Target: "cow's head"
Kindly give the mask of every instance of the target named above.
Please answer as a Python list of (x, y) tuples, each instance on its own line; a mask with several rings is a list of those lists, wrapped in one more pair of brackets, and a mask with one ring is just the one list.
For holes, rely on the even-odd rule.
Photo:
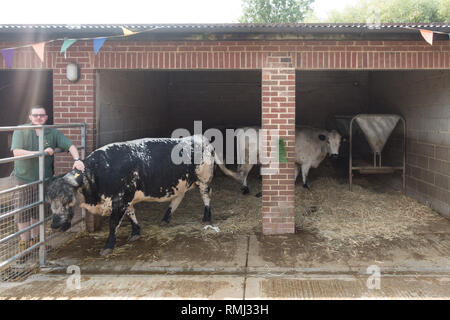
[(328, 149), (328, 154), (333, 158), (337, 158), (339, 154), (339, 150), (341, 141), (341, 136), (336, 130), (332, 130), (332, 131), (327, 132), (327, 134), (321, 134), (319, 135), (319, 139), (323, 141), (326, 141)]
[(73, 208), (76, 203), (76, 197), (77, 189), (82, 185), (82, 172), (77, 170), (73, 170), (65, 175), (54, 178), (48, 183), (46, 194), (46, 202), (49, 203), (53, 214), (53, 218), (51, 228), (65, 231), (71, 227), (71, 223), (74, 213)]

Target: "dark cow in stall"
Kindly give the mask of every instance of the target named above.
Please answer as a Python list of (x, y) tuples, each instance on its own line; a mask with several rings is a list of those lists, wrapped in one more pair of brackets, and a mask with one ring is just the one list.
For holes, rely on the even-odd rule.
[[(73, 207), (77, 204), (93, 213), (102, 214), (110, 214), (109, 227), (109, 237), (100, 255), (106, 255), (111, 253), (115, 247), (117, 230), (125, 216), (131, 221), (132, 230), (129, 241), (137, 240), (140, 235), (140, 228), (135, 216), (134, 209), (135, 204), (142, 201), (155, 202), (165, 202), (170, 201), (170, 205), (162, 221), (168, 223), (172, 214), (177, 208), (187, 191), (198, 185), (204, 204), (203, 222), (211, 221), (210, 198), (212, 190), (210, 186), (212, 180), (215, 160), (215, 154), (213, 146), (201, 135), (177, 139), (171, 138), (153, 139), (149, 138), (119, 143), (109, 144), (92, 152), (84, 161), (85, 167), (85, 172), (73, 170), (62, 176), (56, 177), (47, 184), (46, 200), (50, 203), (53, 215), (51, 228), (65, 230), (70, 228), (73, 215)], [(174, 156), (177, 160), (174, 164)]]

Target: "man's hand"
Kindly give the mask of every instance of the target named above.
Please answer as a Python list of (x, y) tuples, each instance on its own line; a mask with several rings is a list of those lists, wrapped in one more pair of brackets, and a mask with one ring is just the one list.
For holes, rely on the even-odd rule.
[(51, 148), (49, 147), (45, 149), (44, 152), (46, 152), (49, 156), (53, 156), (54, 152), (55, 151)]
[(72, 169), (77, 169), (83, 172), (84, 172), (85, 168), (83, 161), (79, 160), (76, 160), (73, 165)]

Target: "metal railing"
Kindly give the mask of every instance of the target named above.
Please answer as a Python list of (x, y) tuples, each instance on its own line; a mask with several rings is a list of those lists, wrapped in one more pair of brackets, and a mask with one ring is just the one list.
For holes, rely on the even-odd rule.
[[(39, 158), (39, 179), (33, 182), (11, 187), (0, 191), (0, 203), (2, 198), (9, 194), (15, 194), (16, 192), (38, 188), (37, 200), (17, 208), (10, 205), (10, 209), (5, 212), (0, 211), (0, 225), (3, 225), (7, 220), (10, 225), (15, 217), (20, 214), (24, 214), (29, 210), (38, 207), (39, 218), (37, 222), (29, 225), (21, 230), (16, 231), (16, 227), (12, 228), (10, 234), (7, 230), (5, 237), (5, 232), (0, 228), (0, 238), (0, 247), (12, 242), (18, 242), (19, 237), (26, 232), (28, 232), (35, 228), (39, 227), (39, 241), (22, 250), (17, 253), (10, 254), (0, 254), (0, 273), (5, 270), (11, 264), (19, 259), (22, 259), (39, 248), (38, 258), (40, 266), (46, 266), (46, 242), (50, 239), (46, 238), (45, 223), (51, 219), (51, 215), (45, 217), (44, 194), (45, 169), (44, 167), (46, 154), (44, 151), (44, 133), (46, 129), (55, 128), (81, 128), (81, 146), (76, 146), (80, 153), (81, 160), (85, 158), (86, 138), (86, 127), (85, 123), (76, 123), (72, 124), (45, 125), (39, 126), (35, 125), (0, 127), (0, 132), (9, 132), (19, 130), (36, 130), (39, 140), (39, 150), (35, 154), (0, 159), (0, 164), (4, 164), (20, 160)], [(85, 213), (82, 209), (81, 219), (73, 224), (81, 222), (82, 230), (85, 230)], [(63, 152), (57, 149), (54, 154)], [(10, 200), (11, 204), (14, 201)]]

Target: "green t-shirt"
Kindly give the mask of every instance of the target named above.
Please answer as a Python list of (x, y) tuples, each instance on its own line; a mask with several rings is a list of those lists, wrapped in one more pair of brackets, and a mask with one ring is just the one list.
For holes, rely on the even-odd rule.
[[(35, 181), (39, 179), (39, 158), (31, 158), (33, 159), (18, 160), (14, 161), (14, 175), (18, 178), (24, 181), (29, 182)], [(39, 139), (34, 129), (30, 130), (18, 130), (14, 131), (12, 139), (11, 150), (18, 149), (22, 149), (30, 151), (39, 151)], [(49, 128), (44, 130), (44, 149), (50, 147), (53, 149), (58, 148), (67, 151), (73, 144), (69, 139), (56, 128)], [(45, 156), (45, 178), (50, 178), (54, 173), (53, 168), (54, 156)], [(32, 125), (32, 123), (24, 125)]]

